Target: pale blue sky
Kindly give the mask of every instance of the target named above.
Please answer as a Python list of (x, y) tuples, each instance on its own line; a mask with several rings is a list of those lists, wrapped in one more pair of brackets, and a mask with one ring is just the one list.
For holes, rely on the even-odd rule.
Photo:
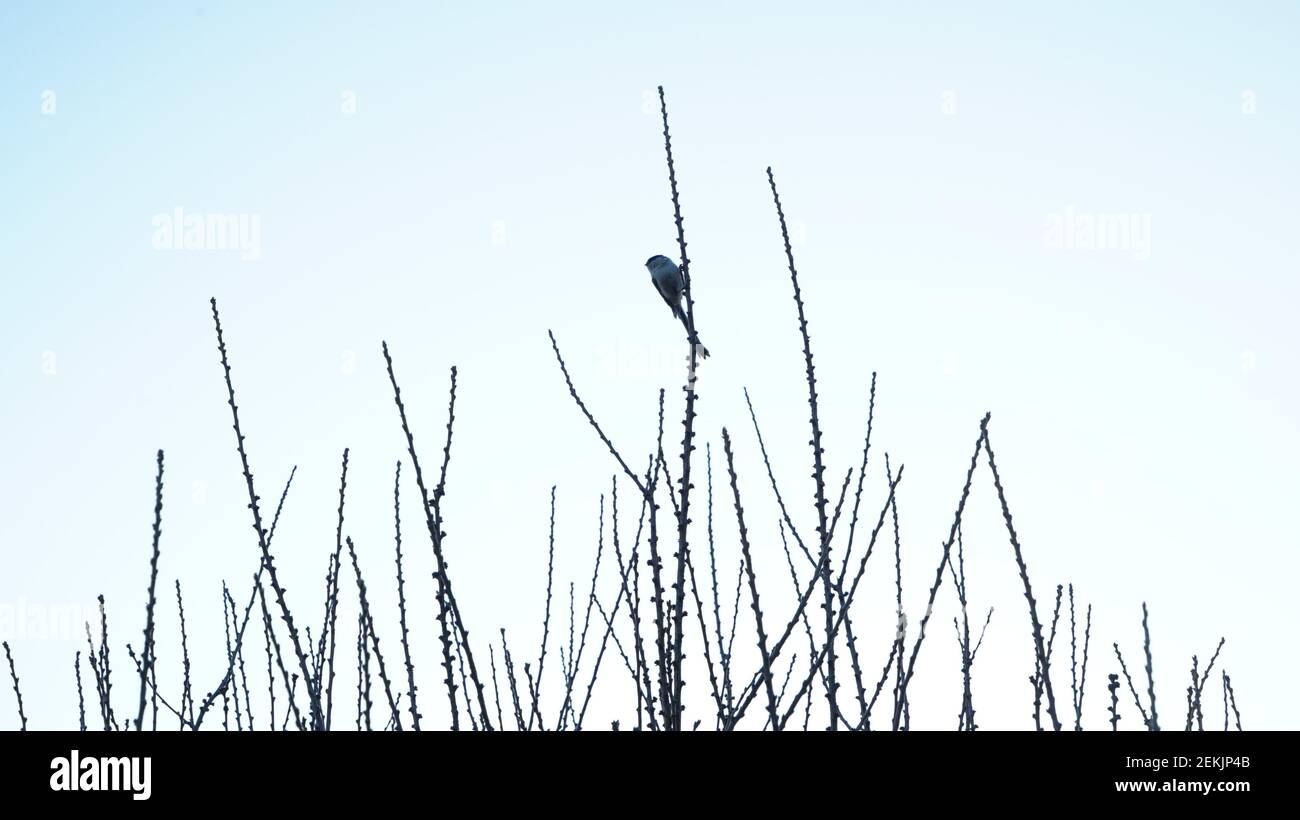
[[(787, 494), (810, 532), (805, 387), (790, 290), (763, 168), (773, 164), (792, 223), (817, 356), (831, 476), (859, 462), (870, 371), (880, 371), (876, 450), (864, 511), (879, 504), (885, 451), (908, 468), (900, 499), (910, 609), (922, 607), (981, 414), (993, 411), (992, 437), (1041, 603), (1066, 580), (1096, 606), (1085, 721), (1102, 726), (1111, 641), (1139, 651), (1141, 601), (1151, 604), (1161, 713), (1179, 727), (1191, 653), (1210, 654), (1220, 635), (1248, 727), (1294, 728), (1297, 537), (1290, 515), (1300, 490), (1300, 370), (1295, 355), (1298, 74), (1294, 4), (1094, 4), (1088, 8), (939, 3), (746, 4), (744, 13), (689, 4), (329, 4), (22, 3), (0, 6), (0, 557), (0, 607), (85, 606), (106, 594), (115, 646), (141, 640), (155, 449), (168, 452), (161, 581), (182, 580), (194, 644), (217, 639), (221, 578), (241, 589), (257, 563), (206, 301), (219, 298), (260, 495), (275, 498), (292, 464), (300, 467), (276, 543), (293, 604), (315, 623), (334, 521), (339, 453), (353, 448), (349, 521), (392, 643), (392, 463), (405, 452), (378, 346), (389, 340), (425, 459), (433, 461), (444, 417), (447, 367), (460, 366), (461, 394), (447, 505), (448, 551), (466, 619), (478, 641), (507, 626), (520, 655), (533, 653), (540, 633), (548, 489), (559, 484), (557, 578), (585, 585), (594, 548), (598, 499), (615, 467), (568, 399), (545, 337), (554, 328), (585, 397), (630, 455), (649, 447), (658, 386), (679, 403), (681, 335), (648, 283), (644, 259), (676, 252), (653, 86), (668, 88), (700, 331), (714, 354), (702, 374), (700, 430), (716, 444), (723, 424), (736, 436), (757, 558), (774, 597), (788, 593), (774, 515), (740, 390), (750, 387)], [(998, 607), (974, 679), (983, 726), (1028, 727), (1029, 622), (987, 474), (980, 473), (967, 530), (973, 605)], [(14, 624), (10, 635), (34, 726), (76, 724), (72, 656), (85, 640), (33, 637)], [(152, 220), (173, 210), (258, 216), (261, 258), (245, 263), (236, 252), (154, 250)], [(913, 691), (916, 726), (952, 727), (961, 699), (950, 590), (945, 588)], [(1044, 221), (1067, 212), (1149, 218), (1150, 259), (1124, 249), (1063, 250), (1044, 243)], [(435, 681), (429, 546), (410, 515), (405, 519), (424, 710), (445, 722)], [(889, 649), (892, 569), (882, 561), (869, 571), (863, 650), (875, 670)], [(174, 601), (163, 597), (159, 654), (169, 686), (178, 675)], [(630, 716), (622, 671), (611, 664), (600, 716)], [(737, 551), (729, 505), (719, 496), (718, 541), (730, 567)], [(201, 679), (219, 677), (220, 652), (195, 657)], [(695, 673), (692, 709), (707, 715), (706, 677)], [(7, 694), (0, 697), (0, 728), (18, 723)]]

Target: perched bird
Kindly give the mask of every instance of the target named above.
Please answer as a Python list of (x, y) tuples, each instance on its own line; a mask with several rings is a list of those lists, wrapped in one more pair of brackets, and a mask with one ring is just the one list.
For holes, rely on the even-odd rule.
[[(654, 255), (645, 264), (650, 273), (653, 285), (670, 308), (674, 316), (679, 319), (689, 334), (690, 330), (681, 303), (685, 284), (679, 268), (671, 259), (662, 255)], [(702, 358), (709, 358), (709, 351), (700, 343), (699, 352)]]

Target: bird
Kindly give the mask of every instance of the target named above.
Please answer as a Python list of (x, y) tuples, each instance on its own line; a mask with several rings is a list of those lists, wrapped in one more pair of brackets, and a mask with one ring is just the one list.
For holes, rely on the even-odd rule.
[[(690, 328), (681, 304), (685, 284), (678, 265), (665, 255), (654, 255), (647, 260), (645, 264), (650, 273), (653, 285), (672, 311), (673, 315), (680, 320), (689, 335)], [(699, 351), (701, 358), (708, 358), (710, 354), (703, 344), (699, 344)]]

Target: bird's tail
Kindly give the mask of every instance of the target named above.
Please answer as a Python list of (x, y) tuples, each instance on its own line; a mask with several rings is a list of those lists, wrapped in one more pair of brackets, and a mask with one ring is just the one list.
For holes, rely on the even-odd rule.
[[(698, 351), (701, 358), (705, 359), (709, 358), (710, 354), (708, 350), (703, 344), (698, 341), (698, 332), (696, 338), (698, 346)], [(689, 338), (690, 332), (690, 328), (684, 313), (677, 309), (676, 311), (683, 325), (687, 332)]]

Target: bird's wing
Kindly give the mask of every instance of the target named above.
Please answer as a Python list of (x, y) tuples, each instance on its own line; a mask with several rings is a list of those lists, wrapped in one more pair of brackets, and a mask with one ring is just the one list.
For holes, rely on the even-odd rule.
[(652, 277), (652, 282), (659, 293), (666, 303), (670, 308), (675, 316), (682, 316), (680, 305), (680, 289), (673, 288), (673, 282), (671, 277), (663, 276), (665, 277)]

